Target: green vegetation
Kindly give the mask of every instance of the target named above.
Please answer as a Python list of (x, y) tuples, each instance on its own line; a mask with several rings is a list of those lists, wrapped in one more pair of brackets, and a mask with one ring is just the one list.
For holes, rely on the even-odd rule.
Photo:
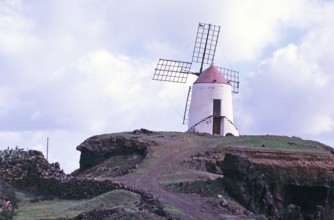
[(272, 136), (266, 135), (268, 136), (250, 136), (232, 137), (228, 137), (231, 141), (223, 142), (218, 145), (218, 147), (222, 147), (245, 148), (253, 148), (269, 150), (281, 151), (313, 153), (327, 153), (329, 152), (320, 147), (320, 143), (313, 141), (305, 140), (298, 138), (294, 137), (276, 136)]
[(132, 192), (124, 190), (114, 190), (100, 195), (77, 206), (72, 208), (74, 210), (82, 210), (87, 211), (98, 208), (103, 208), (107, 209), (116, 208), (121, 208), (136, 209), (136, 206), (140, 204), (141, 198), (139, 194)]
[(45, 200), (47, 201), (42, 201), (35, 203), (29, 203), (21, 204), (16, 214), (15, 219), (19, 220), (40, 219), (46, 219), (67, 218), (72, 218), (80, 214), (83, 211), (69, 209), (69, 208), (74, 207), (83, 202), (82, 201), (66, 200)]
[(194, 172), (188, 171), (178, 171), (172, 173), (163, 175), (163, 181), (162, 179), (159, 183), (162, 185), (174, 184), (175, 183), (186, 182), (193, 181), (193, 180), (198, 178), (198, 175)]
[(184, 213), (178, 209), (176, 207), (172, 206), (166, 204), (164, 208), (165, 212), (169, 213), (172, 216), (176, 218), (174, 219), (178, 219), (181, 218), (181, 219), (186, 217)]
[[(198, 134), (178, 132), (155, 132), (146, 136), (144, 135), (145, 139), (153, 141), (157, 141), (158, 140), (161, 145), (165, 146), (165, 149), (160, 149), (161, 154), (169, 153), (169, 151), (173, 150), (168, 148), (170, 142), (173, 141), (180, 142), (181, 146), (174, 146), (181, 148), (185, 141), (194, 141), (204, 146), (213, 147), (211, 146), (216, 145), (220, 148), (230, 147), (241, 148), (251, 148), (270, 150), (285, 151), (294, 152), (317, 153), (329, 153), (325, 149), (321, 147), (322, 144), (318, 142), (309, 140), (304, 140), (300, 138), (296, 137), (279, 136), (271, 135), (262, 135), (246, 136), (232, 137), (234, 136), (224, 137), (216, 135), (202, 134)], [(132, 133), (120, 133), (118, 134), (127, 137), (131, 137)]]
[(166, 186), (167, 189), (175, 192), (188, 193), (195, 193), (205, 197), (216, 197), (219, 193), (220, 195), (224, 191), (223, 187), (221, 183), (221, 179), (217, 178), (219, 179), (213, 180), (206, 180), (202, 181), (200, 180), (185, 182), (176, 183), (167, 185)]
[(0, 150), (0, 162), (2, 162), (13, 161), (18, 160), (29, 157), (29, 151), (24, 151), (26, 150), (21, 149), (16, 146), (16, 148), (14, 149), (10, 149), (8, 146), (8, 148), (4, 150)]
[[(16, 208), (17, 206), (17, 199), (14, 188), (5, 182), (1, 179), (0, 180), (0, 219), (12, 219), (13, 217), (13, 208)], [(6, 201), (7, 201), (9, 200), (11, 205), (10, 206), (6, 206)]]
[(76, 216), (85, 211), (88, 211), (97, 208), (115, 208), (122, 207), (128, 210), (136, 210), (136, 206), (140, 203), (140, 195), (135, 193), (124, 190), (115, 190), (100, 195), (96, 197), (89, 200), (46, 200), (42, 201), (32, 202), (33, 197), (21, 192), (17, 194), (21, 201), (18, 211), (16, 213), (15, 219), (20, 220), (43, 219), (72, 218)]
[(0, 219), (9, 220), (13, 219), (13, 213), (10, 211), (6, 210), (2, 210), (1, 214), (0, 215)]

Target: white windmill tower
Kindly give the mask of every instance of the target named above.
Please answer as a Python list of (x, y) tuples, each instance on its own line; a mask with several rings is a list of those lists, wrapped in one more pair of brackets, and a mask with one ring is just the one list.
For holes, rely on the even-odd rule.
[[(185, 83), (189, 74), (193, 74), (199, 76), (189, 89), (184, 114), (183, 123), (188, 125), (188, 132), (196, 132), (214, 134), (225, 136), (231, 135), (239, 137), (239, 133), (233, 122), (233, 116), (232, 93), (239, 93), (239, 73), (235, 71), (224, 68), (213, 66), (213, 62), (220, 30), (219, 26), (209, 24), (199, 23), (193, 54), (192, 62), (196, 62), (201, 64), (199, 73), (190, 71), (192, 63), (172, 60), (160, 59), (158, 63), (153, 76), (153, 80), (181, 83)], [(203, 64), (209, 64), (209, 67), (203, 71)]]

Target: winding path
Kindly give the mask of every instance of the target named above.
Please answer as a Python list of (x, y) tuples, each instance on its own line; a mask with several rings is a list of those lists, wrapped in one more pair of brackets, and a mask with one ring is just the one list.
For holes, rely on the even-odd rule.
[[(159, 146), (149, 149), (149, 154), (145, 162), (140, 165), (138, 171), (118, 178), (117, 180), (129, 186), (145, 190), (157, 198), (163, 203), (176, 208), (184, 214), (184, 219), (226, 219), (226, 216), (222, 215), (218, 208), (206, 203), (199, 199), (199, 195), (195, 195), (180, 193), (174, 193), (166, 190), (162, 185), (162, 183), (173, 183), (173, 174), (179, 173), (192, 180), (215, 178), (220, 175), (216, 175), (205, 172), (200, 172), (190, 169), (183, 161), (190, 157), (190, 156), (202, 151), (206, 151), (213, 146), (214, 146), (212, 141), (208, 140), (207, 144), (203, 145), (203, 143), (196, 141), (197, 139), (195, 135), (181, 135), (164, 136), (159, 138), (155, 137), (154, 140)], [(149, 138), (149, 136), (143, 136), (144, 139)], [(140, 169), (142, 165), (145, 169)]]

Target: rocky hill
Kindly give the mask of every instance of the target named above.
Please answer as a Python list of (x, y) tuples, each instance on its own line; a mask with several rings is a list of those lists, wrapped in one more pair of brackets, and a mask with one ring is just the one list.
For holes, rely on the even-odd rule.
[[(2, 180), (15, 188), (20, 201), (16, 210), (16, 219), (217, 219), (334, 219), (334, 157), (332, 148), (317, 142), (303, 140), (297, 137), (263, 136), (222, 137), (203, 134), (195, 134), (171, 132), (154, 132), (141, 129), (130, 132), (99, 135), (89, 138), (76, 148), (81, 152), (80, 168), (70, 175), (65, 175), (57, 164), (49, 164), (40, 152), (30, 151), (14, 158), (0, 160), (0, 173)], [(37, 209), (44, 207), (44, 214), (39, 214)], [(51, 212), (56, 209), (60, 212)]]

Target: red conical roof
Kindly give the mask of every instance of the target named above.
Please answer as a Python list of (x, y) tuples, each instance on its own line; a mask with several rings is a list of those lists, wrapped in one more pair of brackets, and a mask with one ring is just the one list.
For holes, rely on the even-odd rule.
[(226, 78), (213, 66), (211, 66), (205, 70), (201, 73), (200, 74), (196, 81), (193, 83), (214, 83), (229, 84), (228, 80), (224, 79)]

